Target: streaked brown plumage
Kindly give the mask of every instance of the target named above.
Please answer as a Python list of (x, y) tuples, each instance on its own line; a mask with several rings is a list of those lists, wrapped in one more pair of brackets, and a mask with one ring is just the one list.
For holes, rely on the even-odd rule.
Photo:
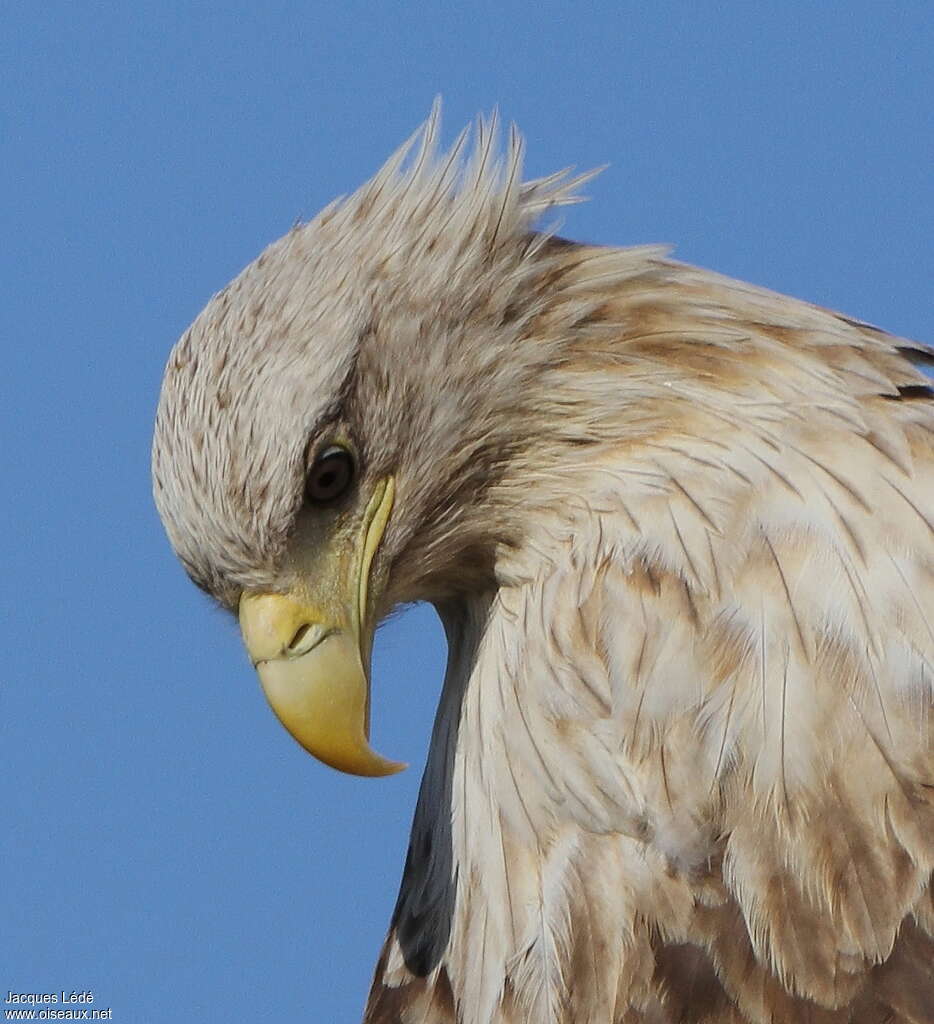
[[(474, 156), (461, 171), (462, 140), (446, 158), (436, 155), (436, 115), (407, 170), (400, 154), (370, 183), (275, 244), (209, 305), (169, 358), (152, 457), (157, 502), (173, 544), (193, 578), (232, 609), (244, 593), (292, 593), (382, 480), (395, 480), (395, 503), (372, 566), (373, 621), (404, 600), (433, 600), (444, 622), (451, 651), (398, 903), (365, 1014), (367, 1024), (634, 1024), (638, 1022), (934, 1022), (934, 400), (931, 350), (826, 310), (669, 260), (659, 248), (607, 249), (569, 243), (532, 229), (542, 212), (575, 198), (563, 176), (520, 186), (521, 146), (514, 134), (505, 163), (495, 160), (493, 127), (481, 126)], [(357, 452), (360, 478), (347, 505), (325, 513), (302, 504), (306, 452), (336, 436)]]

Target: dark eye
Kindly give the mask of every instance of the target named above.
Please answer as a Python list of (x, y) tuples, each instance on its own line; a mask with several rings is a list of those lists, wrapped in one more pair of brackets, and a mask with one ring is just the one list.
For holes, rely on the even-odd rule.
[(353, 457), (343, 447), (331, 446), (323, 451), (314, 461), (308, 472), (305, 487), (306, 498), (311, 502), (317, 504), (328, 504), (343, 495), (353, 481), (355, 469)]

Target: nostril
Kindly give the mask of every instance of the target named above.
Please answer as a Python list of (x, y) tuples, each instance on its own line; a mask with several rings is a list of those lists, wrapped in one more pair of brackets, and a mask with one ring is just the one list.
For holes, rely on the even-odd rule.
[(307, 623), (300, 626), (292, 638), (287, 647), (287, 651), (296, 651), (301, 645), (311, 627), (311, 625)]
[(298, 627), (287, 646), (281, 651), (282, 655), (288, 658), (295, 658), (302, 657), (316, 647), (331, 635), (339, 630), (313, 621), (305, 623)]

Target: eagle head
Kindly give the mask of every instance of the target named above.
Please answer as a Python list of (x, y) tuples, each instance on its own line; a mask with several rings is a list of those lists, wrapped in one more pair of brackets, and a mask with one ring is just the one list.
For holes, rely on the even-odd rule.
[(154, 498), (171, 542), (192, 580), (239, 616), (243, 637), (271, 705), (294, 737), (321, 760), (345, 771), (377, 776), (399, 769), (368, 747), (370, 649), (375, 624), (399, 603), (425, 599), (437, 602), (492, 584), (499, 552), (518, 542), (524, 489), (533, 466), (541, 469), (542, 422), (557, 419), (541, 381), (564, 358), (554, 320), (586, 314), (585, 303), (569, 300), (563, 313), (554, 302), (556, 268), (565, 244), (532, 229), (541, 211), (575, 200), (576, 181), (564, 175), (521, 183), (522, 143), (513, 130), (505, 157), (496, 157), (496, 122), (479, 122), (473, 154), (463, 160), (466, 131), (447, 154), (437, 155), (438, 110), (366, 185), (276, 241), (210, 302), (175, 346), (168, 360), (156, 421), (153, 454)]

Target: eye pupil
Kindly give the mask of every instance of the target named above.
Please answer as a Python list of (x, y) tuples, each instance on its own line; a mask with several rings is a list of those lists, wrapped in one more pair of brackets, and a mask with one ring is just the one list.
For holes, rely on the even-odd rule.
[(311, 467), (306, 482), (306, 496), (311, 503), (321, 504), (330, 502), (341, 496), (349, 487), (354, 475), (354, 461), (349, 452), (342, 448), (333, 445), (318, 456)]

